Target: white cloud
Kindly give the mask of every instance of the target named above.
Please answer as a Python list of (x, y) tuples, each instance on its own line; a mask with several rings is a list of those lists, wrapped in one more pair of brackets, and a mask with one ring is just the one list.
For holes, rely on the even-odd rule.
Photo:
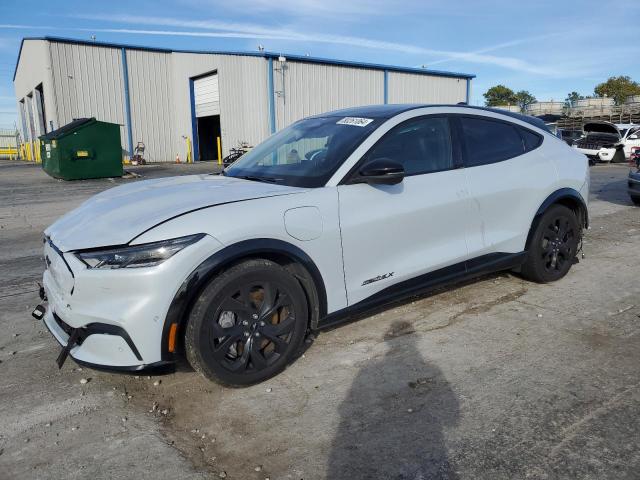
[[(340, 20), (346, 17), (350, 20), (376, 15), (388, 15), (394, 12), (398, 12), (397, 3), (392, 0), (259, 0), (236, 0), (232, 1), (206, 0), (183, 0), (184, 4), (202, 9), (229, 10), (251, 15), (257, 15), (265, 13), (297, 17), (331, 18), (335, 20)], [(411, 11), (417, 6), (423, 5), (423, 1), (408, 1), (404, 0), (402, 10), (405, 14)]]
[(534, 65), (520, 59), (512, 57), (489, 55), (479, 52), (461, 52), (445, 50), (429, 49), (416, 45), (358, 37), (298, 31), (290, 29), (264, 27), (259, 25), (213, 20), (180, 20), (167, 18), (151, 17), (142, 18), (129, 15), (79, 15), (78, 18), (106, 21), (120, 23), (192, 29), (200, 30), (168, 30), (117, 28), (105, 28), (81, 29), (87, 31), (149, 35), (238, 38), (269, 39), (302, 42), (310, 42), (352, 46), (418, 55), (432, 56), (444, 60), (456, 60), (478, 64), (492, 65), (523, 72), (542, 75), (554, 75), (555, 71), (547, 67)]

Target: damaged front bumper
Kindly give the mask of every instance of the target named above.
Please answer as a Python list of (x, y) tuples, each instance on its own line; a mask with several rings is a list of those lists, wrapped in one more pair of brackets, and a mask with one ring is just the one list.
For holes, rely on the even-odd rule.
[(78, 363), (99, 369), (122, 371), (137, 371), (171, 364), (177, 359), (172, 352), (163, 353), (162, 344), (163, 328), (169, 307), (181, 282), (191, 273), (192, 266), (200, 263), (220, 244), (211, 237), (206, 237), (200, 242), (182, 250), (162, 264), (155, 267), (105, 270), (90, 269), (72, 252), (61, 252), (50, 239), (45, 239), (44, 252), (46, 265), (40, 297), (47, 302), (34, 310), (34, 316), (41, 319), (63, 349), (58, 359), (61, 366), (69, 355)]
[(45, 304), (41, 304), (35, 309), (32, 315), (36, 318), (41, 319), (62, 348), (56, 360), (59, 368), (63, 366), (68, 356), (72, 357), (77, 363), (99, 369), (131, 371), (137, 371), (169, 365), (171, 362), (162, 361), (151, 364), (145, 364), (137, 348), (126, 331), (120, 327), (114, 325), (95, 323), (76, 328), (70, 326)]
[(573, 147), (581, 153), (585, 155), (592, 160), (604, 162), (611, 162), (615, 156), (616, 150), (615, 148), (609, 148), (605, 147), (595, 148), (593, 147), (587, 148), (574, 145)]

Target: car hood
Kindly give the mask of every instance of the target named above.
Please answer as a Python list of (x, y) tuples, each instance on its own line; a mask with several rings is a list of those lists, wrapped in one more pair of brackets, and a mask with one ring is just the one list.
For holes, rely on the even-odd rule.
[(139, 235), (162, 222), (192, 211), (222, 204), (273, 196), (301, 193), (307, 189), (265, 183), (215, 175), (191, 175), (141, 181), (112, 188), (96, 195), (59, 219), (45, 231), (45, 235), (62, 251), (126, 244)]
[(618, 140), (621, 136), (620, 130), (613, 124), (609, 122), (601, 121), (593, 121), (591, 122), (586, 122), (583, 126), (583, 130), (585, 134), (605, 134), (617, 136)]

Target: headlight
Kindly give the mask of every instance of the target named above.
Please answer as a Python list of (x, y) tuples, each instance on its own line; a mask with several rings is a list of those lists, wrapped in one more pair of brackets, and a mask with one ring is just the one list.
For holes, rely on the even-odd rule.
[(81, 252), (77, 252), (76, 256), (90, 268), (112, 269), (123, 268), (148, 267), (157, 265), (168, 259), (187, 246), (192, 244), (204, 237), (204, 234), (197, 234), (163, 241), (131, 246)]

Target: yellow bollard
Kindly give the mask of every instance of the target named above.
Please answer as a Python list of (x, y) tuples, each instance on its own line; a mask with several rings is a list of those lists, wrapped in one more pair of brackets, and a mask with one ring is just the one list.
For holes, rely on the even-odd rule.
[(187, 149), (187, 163), (193, 163), (192, 153), (191, 148), (191, 142), (189, 137), (186, 137)]
[(218, 165), (222, 165), (222, 158), (221, 145), (221, 141), (220, 137), (217, 137), (217, 143), (218, 161)]

